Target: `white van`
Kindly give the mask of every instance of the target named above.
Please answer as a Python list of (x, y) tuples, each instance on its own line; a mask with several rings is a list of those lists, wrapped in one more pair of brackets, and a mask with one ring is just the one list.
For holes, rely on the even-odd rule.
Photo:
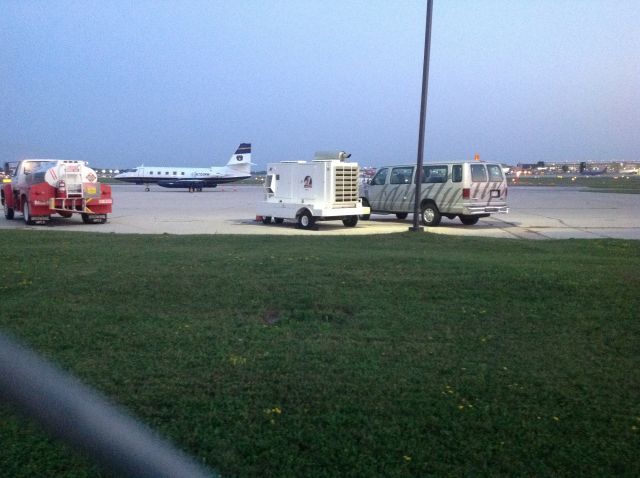
[[(471, 162), (437, 163), (424, 165), (421, 189), (420, 210), (422, 224), (426, 226), (437, 226), (443, 216), (453, 220), (457, 215), (465, 226), (476, 224), (481, 217), (487, 217), (492, 213), (508, 213), (507, 200), (507, 183), (500, 164), (496, 164), (475, 161)], [(400, 219), (404, 219), (414, 210), (415, 192), (415, 183), (414, 174), (416, 167), (409, 165), (399, 165), (380, 168), (369, 184), (362, 185), (361, 195), (363, 206), (369, 206), (372, 213), (393, 213)], [(369, 214), (360, 218), (369, 220)]]

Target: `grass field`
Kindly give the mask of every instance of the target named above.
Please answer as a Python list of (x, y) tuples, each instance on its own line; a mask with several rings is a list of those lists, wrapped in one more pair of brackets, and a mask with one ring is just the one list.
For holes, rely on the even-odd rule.
[(553, 186), (576, 187), (584, 188), (590, 192), (606, 192), (623, 193), (640, 194), (640, 176), (622, 176), (618, 177), (604, 176), (577, 176), (565, 175), (561, 177), (532, 177), (522, 176), (519, 178), (509, 178), (508, 182), (509, 186)]
[[(336, 476), (640, 476), (640, 242), (612, 240), (512, 241), (408, 233), (368, 237), (135, 236), (41, 231), (1, 231), (2, 266), (0, 270), (0, 326), (124, 406), (187, 451), (227, 477)], [(0, 468), (4, 477), (98, 477), (94, 466), (42, 434), (36, 426), (0, 408)]]

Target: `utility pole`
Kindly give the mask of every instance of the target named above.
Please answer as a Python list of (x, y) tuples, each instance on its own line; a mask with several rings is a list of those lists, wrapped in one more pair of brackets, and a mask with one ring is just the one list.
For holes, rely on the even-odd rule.
[(424, 230), (423, 226), (419, 226), (419, 219), (421, 215), (420, 208), (421, 187), (423, 172), (423, 157), (427, 101), (430, 51), (431, 41), (431, 32), (432, 18), (433, 0), (427, 0), (427, 10), (425, 34), (425, 41), (423, 67), (422, 88), (419, 134), (417, 161), (417, 167), (415, 177), (415, 198), (413, 220), (413, 226), (408, 229), (413, 232), (419, 232)]

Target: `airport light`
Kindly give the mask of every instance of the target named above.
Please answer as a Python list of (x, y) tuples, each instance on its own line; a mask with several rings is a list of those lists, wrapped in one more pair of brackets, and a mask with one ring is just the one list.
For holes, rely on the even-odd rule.
[(433, 0), (427, 0), (427, 6), (423, 68), (420, 120), (417, 160), (417, 167), (415, 177), (415, 196), (413, 220), (413, 226), (408, 229), (414, 233), (425, 230), (418, 223), (420, 213), (419, 208), (420, 204), (423, 162), (424, 139), (427, 104), (428, 83), (431, 35)]

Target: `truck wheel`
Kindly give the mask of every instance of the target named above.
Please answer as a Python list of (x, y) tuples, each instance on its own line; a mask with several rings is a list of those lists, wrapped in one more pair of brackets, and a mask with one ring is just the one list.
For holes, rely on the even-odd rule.
[(421, 221), (423, 225), (433, 227), (438, 226), (441, 220), (441, 215), (438, 209), (434, 203), (428, 202), (423, 205), (421, 209)]
[(407, 219), (408, 213), (402, 213), (396, 213), (396, 217), (401, 220)]
[(31, 217), (28, 201), (26, 200), (25, 199), (23, 206), (23, 216), (24, 220), (27, 225), (33, 225), (34, 223)]
[(14, 218), (14, 209), (8, 206), (6, 199), (5, 198), (4, 205), (4, 214), (6, 219), (10, 220)]
[(285, 219), (276, 217), (275, 219), (274, 217), (274, 222), (277, 224), (281, 224), (285, 221), (283, 220)]
[(263, 224), (270, 224), (272, 218), (269, 216), (264, 216), (262, 220)]
[(300, 213), (297, 219), (297, 224), (298, 228), (307, 230), (312, 229), (315, 225), (315, 219), (312, 215), (308, 210), (305, 210), (301, 213)]
[(354, 227), (357, 225), (358, 221), (358, 216), (356, 215), (345, 217), (342, 221), (345, 227)]
[(465, 225), (474, 225), (479, 221), (479, 217), (475, 216), (463, 215), (459, 215), (459, 218), (461, 222)]
[[(362, 220), (370, 220), (370, 214), (363, 214), (358, 217)], [(362, 200), (362, 205), (365, 207), (370, 207), (370, 205), (367, 199), (365, 198), (361, 198)]]

